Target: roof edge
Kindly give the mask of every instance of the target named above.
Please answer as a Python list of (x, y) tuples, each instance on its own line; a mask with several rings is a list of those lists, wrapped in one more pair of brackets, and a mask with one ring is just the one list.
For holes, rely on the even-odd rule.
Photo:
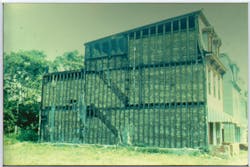
[(110, 38), (110, 37), (124, 34), (129, 33), (133, 31), (135, 31), (139, 29), (141, 29), (155, 25), (160, 24), (161, 24), (167, 21), (174, 20), (184, 17), (191, 15), (200, 15), (202, 19), (203, 21), (204, 19), (205, 24), (211, 25), (210, 24), (207, 20), (202, 10), (204, 9), (199, 9), (201, 10), (198, 10), (191, 12), (181, 15), (180, 15), (173, 17), (168, 18), (157, 22), (152, 23), (137, 27), (130, 29), (126, 31), (121, 32), (110, 35), (94, 40), (84, 43), (84, 47), (85, 46), (89, 44), (93, 43), (97, 41), (107, 39), (105, 38)]

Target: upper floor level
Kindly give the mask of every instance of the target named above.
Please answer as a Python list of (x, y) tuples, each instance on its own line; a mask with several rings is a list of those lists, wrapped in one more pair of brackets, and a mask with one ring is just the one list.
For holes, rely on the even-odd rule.
[[(222, 43), (213, 27), (206, 18), (203, 12), (200, 10), (186, 14), (143, 26), (138, 27), (127, 31), (115, 34), (99, 39), (85, 43), (85, 64), (90, 60), (99, 61), (97, 60), (102, 60), (102, 64), (112, 64), (111, 61), (115, 61), (115, 59), (127, 57), (128, 61), (123, 64), (129, 66), (134, 66), (142, 64), (176, 63), (177, 62), (188, 62), (199, 63), (203, 62), (205, 56), (209, 57), (209, 61), (213, 62), (218, 70), (222, 73), (225, 73), (218, 59), (216, 58), (219, 54), (219, 49)], [(114, 68), (107, 65), (101, 68)], [(86, 66), (87, 71), (90, 67)]]

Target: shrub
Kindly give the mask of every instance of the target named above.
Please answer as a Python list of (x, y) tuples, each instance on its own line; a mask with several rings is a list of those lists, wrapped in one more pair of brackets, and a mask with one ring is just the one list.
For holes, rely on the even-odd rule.
[(35, 130), (31, 129), (21, 129), (20, 133), (17, 138), (18, 140), (23, 141), (38, 141), (38, 134)]

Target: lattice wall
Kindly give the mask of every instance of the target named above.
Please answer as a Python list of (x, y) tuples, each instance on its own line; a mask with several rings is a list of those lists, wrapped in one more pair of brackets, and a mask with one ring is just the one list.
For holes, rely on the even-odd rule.
[[(42, 127), (43, 139), (47, 140), (90, 143), (113, 144), (120, 143), (138, 145), (165, 147), (207, 147), (207, 131), (205, 81), (205, 66), (204, 57), (199, 44), (199, 37), (198, 14), (194, 13), (140, 28), (88, 43), (85, 46), (85, 69), (80, 72), (72, 72), (70, 79), (56, 79), (56, 86), (49, 86), (53, 83), (51, 79), (52, 74), (44, 78), (43, 105), (44, 113), (48, 112), (47, 121), (50, 117), (56, 121), (49, 123), (44, 122)], [(69, 109), (56, 108), (57, 105), (67, 105), (71, 106), (71, 101), (76, 103)], [(49, 113), (53, 112), (53, 105), (55, 109), (55, 113), (52, 117)], [(59, 100), (51, 101), (54, 97)], [(52, 131), (50, 125), (53, 125)]]

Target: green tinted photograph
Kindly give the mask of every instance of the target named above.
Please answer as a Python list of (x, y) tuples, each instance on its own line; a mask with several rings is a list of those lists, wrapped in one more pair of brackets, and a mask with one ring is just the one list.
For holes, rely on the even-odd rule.
[(78, 3), (3, 3), (3, 33), (4, 37), (3, 72), (3, 122), (4, 126), (3, 143), (3, 165), (248, 165), (248, 3)]

